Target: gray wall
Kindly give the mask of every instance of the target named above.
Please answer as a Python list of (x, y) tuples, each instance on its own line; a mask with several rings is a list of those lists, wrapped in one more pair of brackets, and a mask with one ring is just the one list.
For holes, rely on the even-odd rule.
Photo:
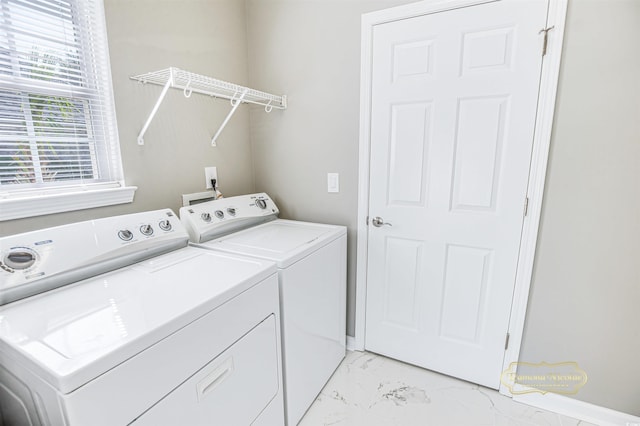
[[(355, 308), (356, 234), (358, 167), (360, 52), (360, 21), (362, 13), (411, 2), (406, 0), (384, 1), (349, 0), (248, 0), (248, 34), (250, 79), (254, 87), (288, 94), (289, 106), (285, 114), (275, 117), (255, 108), (251, 112), (251, 131), (256, 191), (267, 191), (280, 206), (284, 218), (348, 225), (348, 334), (354, 335)], [(327, 172), (338, 172), (340, 176), (340, 193), (327, 193)]]
[(226, 196), (254, 192), (249, 133), (249, 109), (240, 108), (220, 137), (217, 148), (210, 147), (210, 140), (230, 108), (229, 101), (217, 100), (195, 94), (186, 100), (181, 91), (170, 90), (145, 136), (145, 146), (137, 146), (136, 138), (161, 91), (161, 86), (144, 85), (130, 80), (130, 76), (173, 66), (241, 84), (248, 85), (245, 1), (236, 0), (105, 0), (108, 35), (118, 125), (126, 185), (139, 186), (133, 203), (121, 205), (4, 222), (0, 222), (0, 236), (87, 219), (169, 207), (177, 210), (181, 202), (180, 194), (205, 191), (204, 166), (217, 166), (221, 189)]
[(521, 361), (538, 362), (575, 361), (588, 373), (588, 382), (574, 398), (640, 416), (640, 198), (640, 0), (575, 0), (570, 2), (545, 197)]

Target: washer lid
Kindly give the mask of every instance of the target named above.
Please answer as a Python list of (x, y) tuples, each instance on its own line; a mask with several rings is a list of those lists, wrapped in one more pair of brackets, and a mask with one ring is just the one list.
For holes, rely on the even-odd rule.
[(196, 246), (240, 254), (244, 254), (276, 262), (279, 268), (285, 268), (296, 262), (310, 253), (341, 236), (346, 234), (347, 227), (278, 219), (273, 221), (205, 243)]
[(276, 272), (274, 263), (188, 247), (162, 256), (7, 305), (0, 308), (0, 357), (10, 370), (10, 363), (18, 363), (37, 374), (63, 393), (70, 392), (140, 352)]

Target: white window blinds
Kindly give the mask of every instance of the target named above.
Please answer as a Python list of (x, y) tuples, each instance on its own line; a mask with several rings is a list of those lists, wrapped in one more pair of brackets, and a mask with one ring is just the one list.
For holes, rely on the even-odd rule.
[(111, 84), (104, 14), (102, 0), (0, 0), (0, 198), (47, 189), (57, 192), (74, 188), (101, 187), (111, 188), (123, 186), (123, 178)]

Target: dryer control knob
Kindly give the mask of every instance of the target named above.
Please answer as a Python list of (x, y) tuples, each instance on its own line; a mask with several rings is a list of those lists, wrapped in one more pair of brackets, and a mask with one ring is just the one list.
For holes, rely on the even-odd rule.
[(147, 236), (151, 236), (152, 235), (154, 231), (150, 224), (146, 224), (148, 225), (143, 225), (140, 227), (140, 231), (143, 235)]
[(124, 229), (125, 230), (120, 230), (118, 233), (118, 237), (124, 241), (129, 241), (133, 238), (133, 234), (130, 230)]
[(164, 231), (170, 231), (172, 228), (171, 222), (168, 220), (163, 220), (159, 222), (159, 227)]
[(227, 213), (231, 216), (235, 216), (236, 214), (236, 209), (232, 207), (228, 208), (227, 209)]
[(223, 219), (224, 217), (224, 212), (223, 212), (220, 210), (216, 210), (215, 212), (215, 216), (219, 219)]
[(256, 200), (256, 205), (261, 209), (266, 209), (267, 205), (265, 200), (261, 199), (257, 199), (259, 200)]
[(207, 212), (201, 214), (201, 216), (202, 220), (206, 222), (210, 222), (211, 221), (211, 217), (210, 213), (205, 213)]

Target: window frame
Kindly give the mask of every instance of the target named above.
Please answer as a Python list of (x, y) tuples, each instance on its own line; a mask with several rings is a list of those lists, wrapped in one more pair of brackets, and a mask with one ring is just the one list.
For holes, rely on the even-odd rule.
[[(71, 18), (74, 25), (78, 28), (82, 54), (80, 68), (86, 82), (82, 86), (74, 87), (70, 90), (58, 82), (43, 82), (16, 75), (2, 76), (0, 88), (18, 92), (24, 106), (31, 94), (39, 96), (62, 96), (85, 103), (85, 115), (93, 100), (102, 102), (108, 112), (103, 112), (100, 118), (108, 123), (103, 129), (96, 125), (98, 118), (93, 114), (88, 122), (87, 130), (93, 133), (94, 142), (88, 145), (89, 150), (97, 153), (91, 160), (95, 180), (99, 180), (102, 173), (106, 171), (107, 179), (102, 182), (98, 181), (66, 180), (25, 184), (8, 184), (0, 185), (0, 221), (3, 221), (132, 202), (137, 187), (125, 185), (118, 134), (109, 55), (104, 6), (104, 0), (64, 0), (70, 3), (74, 12)], [(94, 2), (92, 15), (94, 24), (88, 29), (85, 21), (78, 18), (88, 13), (88, 2)], [(27, 139), (31, 151), (37, 146), (39, 137), (32, 129), (27, 132)], [(25, 83), (35, 80), (37, 88), (32, 92), (25, 90)], [(97, 35), (96, 46), (92, 49), (87, 46), (87, 38)], [(96, 65), (104, 65), (103, 76), (98, 72), (87, 70)], [(87, 58), (92, 52), (100, 57), (94, 61)], [(0, 19), (4, 19), (5, 10), (3, 5), (0, 10)], [(29, 121), (31, 107), (27, 113), (25, 110), (25, 120)], [(41, 176), (42, 167), (33, 172)], [(91, 91), (102, 90), (97, 97)], [(101, 136), (101, 144), (95, 145)], [(38, 156), (34, 156), (34, 167)], [(27, 127), (33, 127), (33, 120)]]

